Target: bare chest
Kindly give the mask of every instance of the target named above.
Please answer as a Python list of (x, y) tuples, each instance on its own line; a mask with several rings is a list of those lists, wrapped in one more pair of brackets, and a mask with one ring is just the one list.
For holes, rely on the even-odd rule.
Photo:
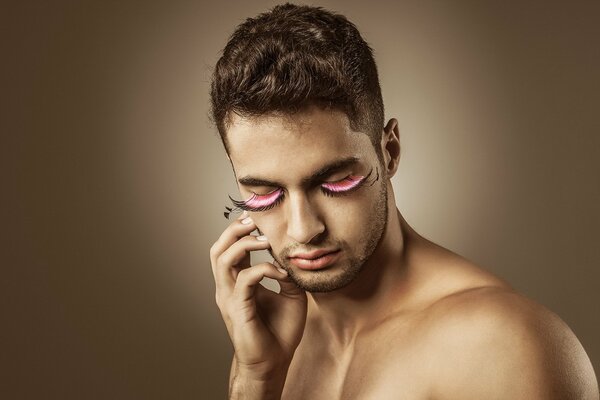
[(323, 341), (303, 342), (297, 351), (289, 370), (282, 397), (283, 400), (322, 399), (365, 400), (369, 399), (394, 400), (425, 400), (430, 398), (430, 379), (432, 375), (430, 358), (425, 348), (417, 337), (403, 336), (404, 340), (399, 340), (397, 336), (392, 339), (386, 334), (379, 335), (358, 340), (351, 350), (336, 353)]

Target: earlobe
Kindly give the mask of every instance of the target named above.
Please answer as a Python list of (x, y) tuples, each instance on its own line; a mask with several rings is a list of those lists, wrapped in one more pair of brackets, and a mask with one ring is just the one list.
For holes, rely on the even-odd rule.
[(391, 118), (384, 128), (382, 139), (382, 147), (386, 171), (388, 177), (392, 177), (396, 172), (398, 167), (400, 156), (400, 150), (399, 131), (398, 122), (395, 118)]

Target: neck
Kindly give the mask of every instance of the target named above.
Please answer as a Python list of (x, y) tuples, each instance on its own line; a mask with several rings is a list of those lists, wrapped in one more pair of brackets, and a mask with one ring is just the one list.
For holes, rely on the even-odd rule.
[(351, 345), (358, 334), (384, 319), (394, 311), (392, 307), (396, 307), (403, 301), (398, 298), (404, 296), (408, 290), (408, 267), (406, 254), (411, 238), (417, 235), (407, 223), (396, 208), (393, 194), (388, 197), (388, 207), (389, 211), (386, 228), (376, 249), (364, 265), (361, 271), (354, 281), (345, 287), (331, 292), (323, 293), (308, 293), (308, 318), (315, 327), (329, 337), (332, 342), (344, 348)]

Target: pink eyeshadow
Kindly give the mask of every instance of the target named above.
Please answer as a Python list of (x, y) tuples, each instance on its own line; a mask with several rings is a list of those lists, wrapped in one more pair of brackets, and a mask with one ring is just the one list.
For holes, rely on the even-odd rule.
[(347, 191), (352, 189), (361, 183), (365, 177), (363, 176), (350, 176), (340, 182), (332, 183), (325, 183), (321, 186), (332, 192), (342, 192)]
[(281, 196), (282, 189), (278, 189), (266, 195), (254, 195), (250, 198), (244, 202), (247, 207), (254, 208), (259, 208), (271, 205)]

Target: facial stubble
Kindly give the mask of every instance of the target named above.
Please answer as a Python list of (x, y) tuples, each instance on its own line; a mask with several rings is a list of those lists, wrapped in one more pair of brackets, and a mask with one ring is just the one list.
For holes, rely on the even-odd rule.
[(388, 215), (386, 179), (378, 181), (380, 187), (377, 199), (373, 207), (369, 207), (372, 211), (367, 224), (361, 232), (364, 232), (358, 244), (365, 244), (358, 252), (353, 251), (353, 247), (343, 240), (325, 237), (324, 242), (328, 247), (339, 248), (348, 258), (341, 263), (333, 266), (338, 273), (332, 276), (329, 268), (309, 272), (310, 276), (301, 276), (289, 265), (287, 256), (294, 248), (286, 248), (276, 256), (270, 248), (269, 251), (276, 264), (284, 268), (288, 273), (290, 280), (303, 290), (310, 292), (330, 292), (345, 287), (356, 279), (365, 264), (373, 254), (385, 232)]

